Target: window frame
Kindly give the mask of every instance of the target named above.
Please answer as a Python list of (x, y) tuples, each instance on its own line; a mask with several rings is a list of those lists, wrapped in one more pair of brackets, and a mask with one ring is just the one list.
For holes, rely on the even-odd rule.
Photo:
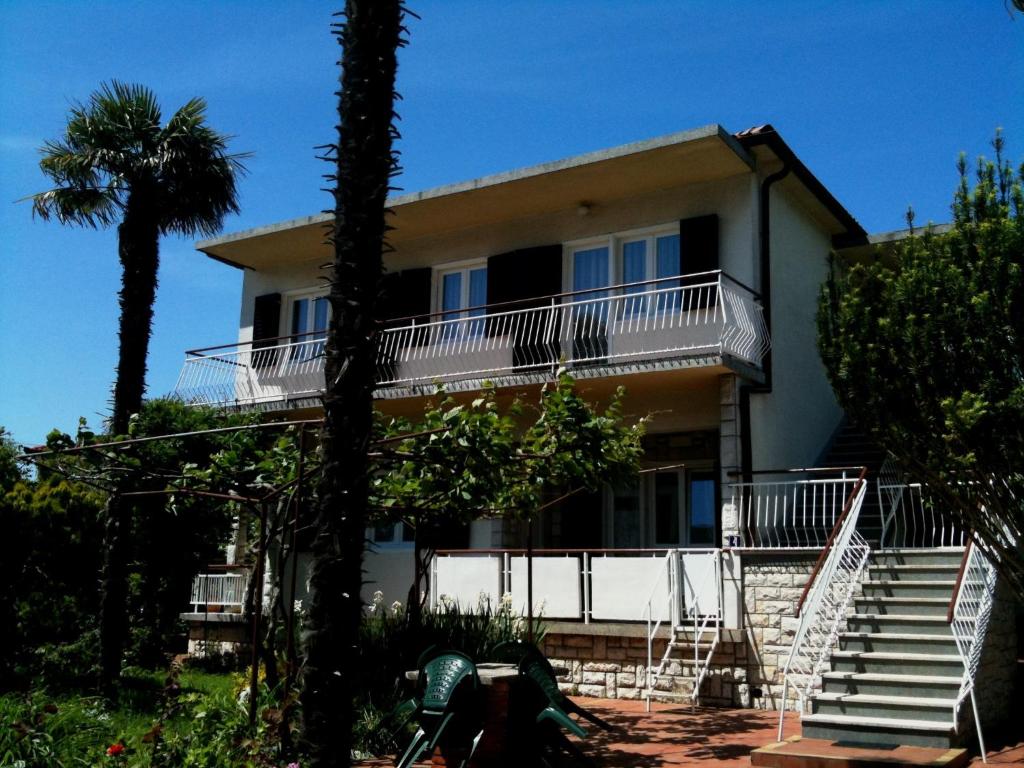
[[(635, 229), (612, 232), (601, 235), (563, 242), (563, 260), (562, 264), (563, 284), (563, 292), (568, 293), (574, 292), (574, 255), (578, 251), (607, 246), (609, 255), (609, 289), (624, 284), (624, 248), (625, 244), (645, 240), (644, 268), (645, 280), (633, 282), (645, 282), (656, 279), (657, 263), (657, 239), (666, 236), (681, 236), (679, 222), (675, 222), (649, 226)], [(611, 295), (623, 295), (621, 290)], [(680, 259), (680, 276), (682, 276), (682, 264)]]
[[(455, 318), (467, 320), (471, 317), (466, 311), (472, 307), (486, 306), (488, 302), (486, 280), (487, 258), (472, 258), (432, 266), (431, 310), (433, 322), (441, 322)], [(458, 325), (459, 332), (453, 334), (449, 337), (445, 334), (443, 325), (436, 326), (433, 333), (435, 343), (470, 338), (477, 338), (484, 335), (484, 322), (481, 318), (479, 323), (467, 323)], [(461, 275), (460, 298), (460, 309), (445, 310), (443, 306), (444, 300), (444, 282), (445, 276), (457, 273)], [(471, 273), (481, 269), (485, 271), (485, 296), (483, 304), (470, 304), (471, 284)], [(463, 334), (462, 328), (470, 328), (470, 334)]]

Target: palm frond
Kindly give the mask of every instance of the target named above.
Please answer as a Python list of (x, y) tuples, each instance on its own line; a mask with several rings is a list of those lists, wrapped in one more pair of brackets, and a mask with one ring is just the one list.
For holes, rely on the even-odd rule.
[(115, 222), (118, 209), (140, 205), (151, 206), (162, 233), (214, 235), (220, 229), (225, 215), (238, 211), (236, 178), (245, 172), (242, 155), (228, 153), (229, 136), (217, 133), (206, 124), (206, 101), (195, 97), (178, 109), (165, 126), (161, 126), (161, 112), (154, 93), (143, 86), (115, 80), (101, 86), (87, 101), (72, 106), (63, 138), (43, 144), (40, 168), (53, 184), (52, 189), (32, 197), (34, 214), (44, 219), (54, 216), (62, 222), (90, 226), (105, 226)]
[(31, 196), (33, 215), (47, 220), (54, 216), (62, 224), (72, 224), (94, 228), (108, 226), (116, 222), (121, 207), (117, 198), (107, 188), (87, 187), (59, 187)]

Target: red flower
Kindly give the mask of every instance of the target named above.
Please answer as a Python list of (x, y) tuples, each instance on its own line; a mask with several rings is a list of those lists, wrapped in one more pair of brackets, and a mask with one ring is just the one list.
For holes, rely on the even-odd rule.
[(124, 745), (121, 743), (116, 743), (107, 748), (106, 753), (109, 756), (115, 756), (119, 755), (123, 753), (125, 749)]

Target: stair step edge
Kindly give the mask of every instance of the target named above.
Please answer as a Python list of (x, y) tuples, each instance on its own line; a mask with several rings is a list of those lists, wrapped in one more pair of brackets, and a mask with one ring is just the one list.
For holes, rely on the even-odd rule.
[(911, 633), (863, 632), (846, 631), (838, 633), (840, 638), (851, 639), (903, 640), (917, 642), (955, 643), (955, 639), (952, 634), (948, 635)]
[(821, 692), (813, 695), (811, 700), (818, 701), (870, 704), (885, 704), (896, 706), (911, 707), (925, 709), (952, 709), (956, 704), (956, 699), (950, 699), (904, 696), (891, 696), (876, 694), (848, 694), (836, 692)]
[(909, 653), (891, 652), (869, 652), (836, 650), (831, 653), (832, 658), (850, 659), (881, 660), (929, 661), (945, 663), (961, 662), (961, 657), (957, 654)]
[(881, 728), (930, 732), (934, 733), (953, 734), (953, 727), (948, 723), (942, 722), (897, 718), (889, 718), (867, 717), (848, 715), (838, 715), (806, 714), (801, 717), (801, 723), (862, 726), (872, 728)]
[(864, 673), (837, 671), (822, 672), (822, 679), (870, 683), (916, 684), (960, 686), (962, 680), (960, 676), (919, 675), (909, 674), (902, 674)]

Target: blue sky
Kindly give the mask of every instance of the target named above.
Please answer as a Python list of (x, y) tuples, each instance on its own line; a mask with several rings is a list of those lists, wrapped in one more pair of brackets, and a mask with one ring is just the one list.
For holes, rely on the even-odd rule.
[[(1024, 159), (1024, 15), (1011, 18), (1002, 0), (842, 2), (601, 1), (421, 0), (409, 4), (422, 18), (410, 20), (410, 43), (400, 57), (402, 188), (411, 191), (716, 122), (733, 131), (770, 121), (832, 192), (871, 232), (899, 228), (910, 203), (921, 220), (946, 221), (958, 153), (985, 154), (996, 126), (1004, 127), (1012, 158)], [(316, 212), (328, 205), (313, 147), (331, 139), (338, 48), (328, 33), (329, 3), (243, 0), (155, 2), (53, 2), (6, 0), (0, 5), (0, 420), (21, 442), (39, 442), (53, 426), (73, 432), (80, 415), (97, 425), (106, 412), (116, 357), (118, 267), (115, 232), (74, 229), (33, 219), (22, 197), (45, 188), (35, 148), (60, 134), (70, 105), (113, 77), (150, 86), (168, 114), (195, 94), (207, 98), (211, 125), (236, 137), (233, 148), (254, 153), (241, 186), (242, 213), (225, 224), (232, 231)], [(149, 362), (149, 391), (156, 396), (172, 389), (186, 349), (230, 341), (237, 334), (241, 273), (197, 254), (191, 241), (169, 238), (162, 241), (160, 282)]]

